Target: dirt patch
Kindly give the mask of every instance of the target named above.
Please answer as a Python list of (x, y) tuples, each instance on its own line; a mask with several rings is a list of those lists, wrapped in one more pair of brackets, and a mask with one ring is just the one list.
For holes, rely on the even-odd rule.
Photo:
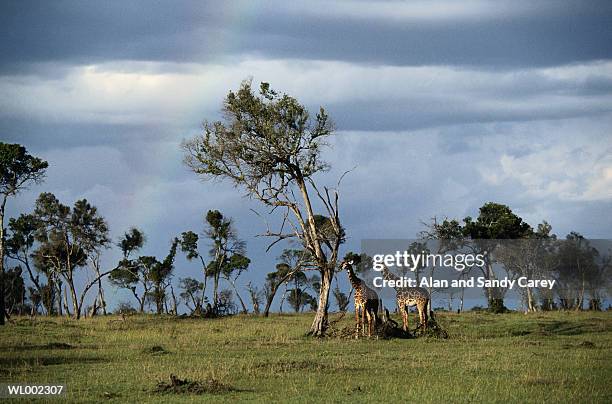
[(121, 397), (121, 395), (117, 393), (111, 392), (104, 392), (101, 397), (105, 399), (110, 400), (115, 399)]
[(523, 382), (523, 384), (532, 386), (536, 386), (541, 385), (543, 386), (555, 384), (555, 380), (539, 377), (527, 377)]
[(587, 341), (583, 341), (577, 345), (578, 347), (587, 348), (595, 348), (596, 346), (593, 342)]
[[(400, 324), (390, 317), (388, 310), (386, 310), (379, 318), (379, 322), (375, 325), (373, 333), (369, 338), (378, 339), (406, 339), (418, 337), (423, 337), (445, 339), (449, 337), (447, 332), (436, 322), (433, 312), (431, 314), (425, 330), (419, 325), (412, 333), (409, 331), (404, 331)], [(334, 326), (343, 318), (345, 311), (337, 320), (330, 322), (330, 328), (328, 329), (327, 336), (333, 338), (350, 339), (363, 336), (360, 331), (358, 334), (355, 324), (339, 329)]]
[(565, 344), (563, 345), (563, 349), (583, 348), (588, 349), (596, 349), (596, 345), (592, 342), (586, 340), (576, 344)]
[(419, 327), (415, 332), (415, 336), (422, 337), (441, 339), (448, 339), (449, 337), (448, 332), (439, 325), (435, 320), (431, 319), (427, 324), (427, 328), (423, 329)]
[(70, 349), (75, 348), (71, 345), (66, 343), (60, 342), (51, 342), (53, 343), (49, 343), (43, 346), (43, 348), (48, 349)]
[(158, 345), (147, 348), (145, 348), (142, 352), (146, 354), (153, 355), (162, 355), (170, 353), (161, 346), (156, 346)]
[(370, 337), (364, 335), (360, 332), (358, 333), (355, 325), (350, 325), (339, 329), (331, 326), (327, 332), (327, 336), (332, 338), (347, 339), (354, 339), (358, 337), (361, 337), (377, 339), (387, 339), (398, 338), (405, 339), (412, 338), (412, 335), (396, 325), (398, 324), (394, 322), (384, 322), (377, 325)]
[(15, 352), (37, 350), (63, 350), (72, 349), (76, 348), (76, 347), (67, 343), (61, 342), (52, 342), (50, 343), (37, 345), (31, 344), (10, 345), (6, 346), (0, 348), (0, 352), (2, 351)]
[(255, 369), (263, 369), (271, 371), (277, 373), (284, 373), (296, 371), (324, 371), (329, 369), (330, 365), (313, 361), (307, 360), (301, 361), (277, 362), (265, 362), (255, 365)]
[(163, 394), (220, 394), (232, 392), (238, 390), (231, 386), (221, 382), (213, 378), (209, 378), (202, 382), (198, 381), (192, 381), (185, 379), (181, 379), (176, 376), (171, 374), (168, 382), (166, 381), (162, 381), (158, 382), (154, 390), (154, 393)]
[[(425, 330), (420, 327), (412, 332), (407, 332), (396, 322), (392, 320), (387, 320), (380, 323), (376, 327), (370, 338), (377, 339), (408, 339), (418, 337), (422, 337), (442, 339), (446, 339), (449, 337), (447, 331), (442, 328), (438, 323), (433, 320), (429, 321)], [(332, 327), (328, 330), (328, 336), (332, 338), (349, 339), (357, 338), (356, 336), (362, 337), (361, 333), (357, 334), (355, 324), (339, 329)]]

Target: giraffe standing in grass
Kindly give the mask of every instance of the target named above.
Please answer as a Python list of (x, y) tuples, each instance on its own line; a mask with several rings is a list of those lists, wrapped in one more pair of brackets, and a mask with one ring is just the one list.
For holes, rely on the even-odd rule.
[[(397, 307), (402, 316), (403, 328), (404, 332), (408, 332), (408, 327), (409, 307), (416, 306), (419, 314), (420, 325), (425, 331), (428, 320), (428, 304), (430, 297), (429, 293), (426, 289), (419, 287), (396, 287)], [(400, 278), (389, 271), (386, 265), (383, 269), (383, 276), (385, 280), (397, 280)]]
[(351, 284), (355, 291), (354, 297), (356, 328), (356, 337), (358, 338), (360, 328), (362, 328), (362, 333), (365, 334), (365, 326), (366, 320), (368, 327), (368, 336), (372, 336), (372, 331), (378, 321), (379, 298), (376, 292), (367, 286), (366, 283), (355, 274), (352, 267), (353, 261), (344, 261), (341, 266), (342, 269), (346, 269)]

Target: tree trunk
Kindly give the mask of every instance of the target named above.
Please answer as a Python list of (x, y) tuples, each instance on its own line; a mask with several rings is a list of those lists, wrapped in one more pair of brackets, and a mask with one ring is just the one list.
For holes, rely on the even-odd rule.
[(102, 278), (100, 275), (100, 271), (98, 266), (96, 264), (96, 272), (98, 279), (98, 295), (100, 306), (102, 310), (103, 315), (107, 315), (105, 298), (104, 297), (104, 290), (102, 286)]
[(97, 315), (98, 307), (99, 309), (98, 302), (99, 296), (96, 296), (96, 297), (93, 302), (93, 304), (90, 308), (88, 312), (84, 313), (85, 317), (93, 317)]
[(138, 297), (134, 291), (134, 294), (138, 302), (140, 307), (139, 306), (139, 311), (141, 314), (144, 313), (144, 309), (145, 299), (146, 293), (145, 295), (144, 293), (142, 298), (138, 298)]
[(329, 294), (333, 277), (333, 268), (331, 269), (325, 269), (321, 274), (321, 285), (319, 295), (317, 311), (309, 332), (309, 335), (319, 337), (324, 336), (329, 325), (328, 318), (328, 308)]
[(294, 282), (294, 286), (296, 301), (296, 307), (294, 308), (296, 313), (300, 313), (299, 312), (302, 306), (302, 298), (301, 300), (302, 293), (299, 287), (298, 286), (297, 276), (296, 275)]
[(535, 312), (536, 310), (536, 306), (535, 308), (533, 293), (532, 289), (528, 287), (527, 290), (527, 295), (528, 311), (531, 312)]
[(4, 267), (4, 226), (3, 228), (4, 220), (4, 211), (5, 207), (6, 197), (4, 197), (4, 201), (0, 207), (0, 326), (5, 325), (5, 299), (4, 276), (5, 272)]
[(56, 280), (57, 294), (58, 314), (60, 317), (63, 316), (62, 301), (63, 298), (62, 287), (63, 282), (59, 279), (59, 275), (58, 277), (57, 275)]
[[(486, 288), (486, 292), (488, 301), (488, 305), (489, 311), (496, 313), (501, 313), (506, 311), (504, 303), (503, 295), (498, 288), (490, 287)], [(496, 280), (495, 276), (491, 262), (487, 262), (486, 267), (486, 280)]]
[(272, 303), (278, 288), (278, 284), (277, 286), (272, 287), (269, 294), (266, 298), (266, 304), (264, 310), (264, 317), (269, 317), (269, 313), (271, 306)]
[(259, 298), (256, 297), (253, 301), (252, 303), (253, 305), (253, 310), (254, 314), (259, 315), (260, 313), (260, 303)]
[(266, 304), (264, 310), (264, 317), (269, 317), (269, 313), (271, 305), (273, 301), (273, 296), (274, 298), (273, 294), (272, 296), (267, 298), (266, 300)]
[(585, 290), (585, 276), (583, 272), (582, 275), (582, 283), (581, 288), (577, 302), (575, 310), (579, 311), (583, 310), (584, 306)]
[(162, 314), (164, 310), (164, 303), (165, 299), (163, 299), (162, 294), (161, 286), (156, 284), (154, 294), (155, 292), (156, 312), (158, 315)]
[(173, 314), (174, 315), (176, 316), (178, 313), (177, 303), (175, 294), (173, 288), (172, 284), (170, 284), (171, 294), (173, 300), (173, 304), (172, 308)]
[(72, 300), (73, 311), (73, 315), (77, 320), (80, 319), (81, 315), (81, 307), (80, 307), (74, 283), (74, 279), (68, 277), (67, 281), (69, 288)]
[(205, 300), (206, 300), (207, 279), (208, 278), (206, 272), (206, 266), (203, 258), (200, 255), (200, 260), (202, 264), (203, 273), (204, 277), (203, 287), (201, 295), (201, 307), (203, 310)]
[(285, 285), (285, 288), (283, 294), (282, 294), (279, 308), (279, 312), (282, 313), (283, 311), (283, 305), (286, 298), (287, 290), (287, 285)]
[(71, 315), (69, 307), (68, 296), (68, 290), (67, 292), (65, 285), (64, 287), (64, 291), (63, 295), (64, 299), (63, 304), (65, 315), (68, 317), (72, 316)]
[(213, 294), (213, 301), (214, 299), (213, 305), (213, 309), (215, 314), (217, 314), (218, 310), (218, 300), (219, 302), (218, 294), (219, 274), (220, 273), (215, 273), (213, 279), (214, 279)]
[[(300, 175), (296, 180), (302, 195), (307, 213), (309, 230), (304, 229), (307, 236), (307, 243), (310, 239), (310, 243), (317, 261), (321, 268), (321, 285), (319, 295), (317, 311), (308, 335), (320, 337), (324, 335), (328, 327), (328, 307), (329, 295), (335, 267), (330, 268), (320, 244), (314, 218), (315, 217), (310, 200), (304, 179)], [(333, 254), (337, 253), (337, 244), (336, 249)]]
[(228, 278), (227, 279), (233, 288), (240, 303), (242, 308), (243, 314), (247, 314), (248, 312), (248, 310), (243, 300), (240, 295), (236, 286), (234, 282)]

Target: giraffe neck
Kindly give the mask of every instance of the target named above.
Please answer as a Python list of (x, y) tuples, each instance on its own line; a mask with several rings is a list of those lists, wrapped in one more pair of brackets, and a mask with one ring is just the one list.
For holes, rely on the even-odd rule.
[(386, 266), (384, 266), (383, 269), (383, 276), (385, 280), (397, 280), (400, 278), (394, 274), (390, 272)]
[(357, 289), (361, 284), (361, 280), (356, 275), (353, 270), (352, 265), (347, 265), (347, 273), (350, 281), (353, 287), (353, 288)]

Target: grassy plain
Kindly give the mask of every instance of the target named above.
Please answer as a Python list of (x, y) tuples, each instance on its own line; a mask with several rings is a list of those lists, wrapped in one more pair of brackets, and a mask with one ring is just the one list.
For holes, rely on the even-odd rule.
[[(9, 325), (0, 329), (0, 383), (63, 383), (67, 385), (66, 399), (73, 402), (170, 402), (250, 400), (280, 402), (557, 402), (612, 402), (612, 313), (579, 313), (554, 312), (527, 315), (516, 313), (498, 315), (485, 313), (437, 314), (438, 322), (450, 333), (447, 340), (431, 338), (380, 340), (329, 339), (319, 340), (304, 336), (312, 315), (274, 315), (268, 319), (251, 316), (238, 316), (216, 320), (163, 317), (148, 315), (98, 317), (78, 321), (60, 318), (14, 318)], [(170, 374), (208, 386), (213, 379), (228, 389), (202, 394), (156, 392), (157, 382), (169, 380)], [(351, 324), (350, 315), (339, 323), (340, 328)]]

